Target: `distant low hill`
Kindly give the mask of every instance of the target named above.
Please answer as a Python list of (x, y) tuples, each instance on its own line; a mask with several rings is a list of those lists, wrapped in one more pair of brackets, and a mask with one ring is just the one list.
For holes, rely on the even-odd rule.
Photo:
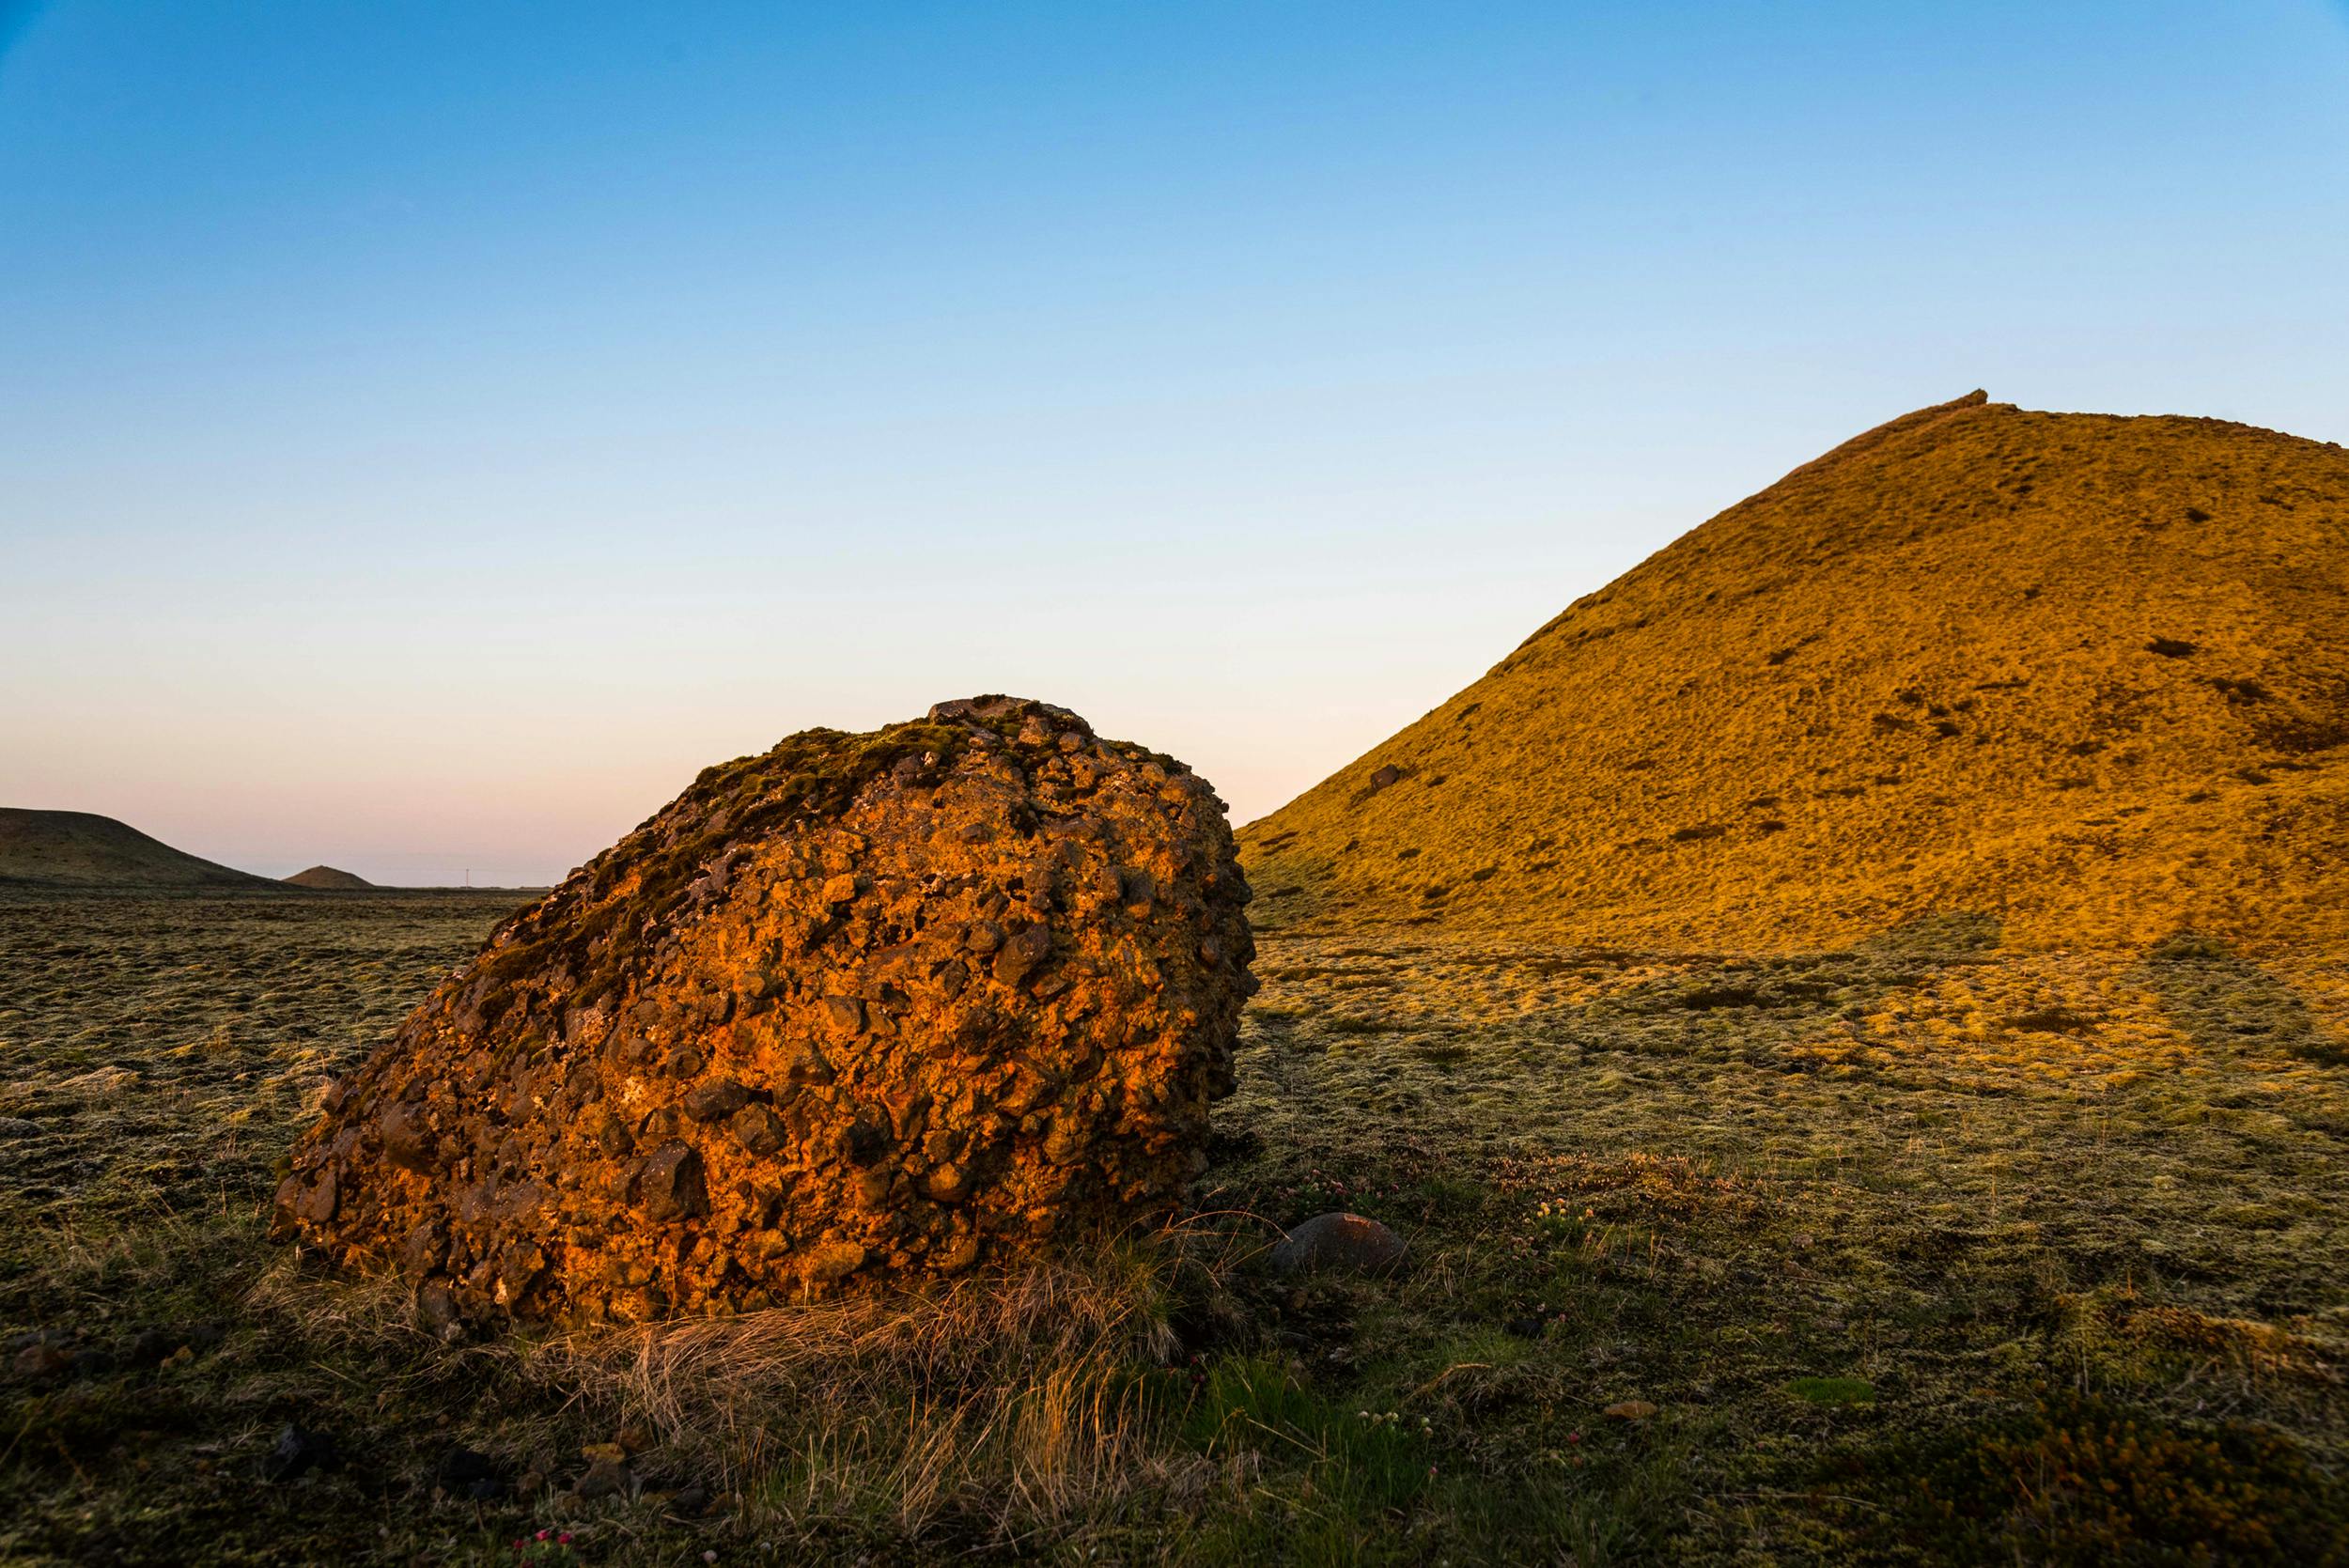
[(292, 886), (316, 891), (357, 891), (373, 889), (376, 885), (351, 873), (324, 865), (317, 865), (284, 878), (284, 882)]
[(0, 884), (66, 887), (209, 887), (259, 889), (283, 887), (280, 883), (186, 854), (111, 817), (78, 812), (0, 808)]
[(1719, 515), (1542, 627), (1482, 679), (1240, 836), (1261, 918), (1271, 925), (1389, 924), (1554, 941), (1789, 950), (1842, 942), (1934, 917), (1966, 917), (2020, 945), (2140, 944), (2184, 928), (2267, 945), (2349, 939), (2349, 451), (2234, 423), (2031, 412), (1973, 395), (1871, 430)]

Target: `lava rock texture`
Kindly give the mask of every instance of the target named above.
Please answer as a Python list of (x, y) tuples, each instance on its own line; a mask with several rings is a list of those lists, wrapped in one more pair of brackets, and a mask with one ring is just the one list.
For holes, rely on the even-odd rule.
[(349, 1265), (402, 1269), (437, 1325), (491, 1314), (587, 1321), (752, 1309), (884, 1279), (950, 1274), (1169, 1208), (1205, 1163), (1208, 1103), (1232, 1090), (1231, 1047), (1252, 979), (1248, 897), (1221, 801), (1183, 765), (1132, 744), (1101, 740), (1072, 712), (1032, 701), (984, 696), (865, 736), (808, 730), (765, 753), (707, 770), (671, 805), (498, 930), (479, 955), (445, 980), (352, 1079), (330, 1087), (324, 1120), (299, 1143), (276, 1199), (278, 1228)]

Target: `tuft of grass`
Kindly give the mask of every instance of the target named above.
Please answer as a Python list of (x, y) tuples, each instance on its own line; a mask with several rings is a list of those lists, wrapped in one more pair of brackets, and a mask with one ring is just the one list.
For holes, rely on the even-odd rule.
[(1866, 1380), (1850, 1377), (1806, 1376), (1794, 1379), (1785, 1387), (1794, 1396), (1812, 1405), (1832, 1407), (1872, 1405), (1875, 1399), (1875, 1387)]
[(1164, 1311), (1177, 1244), (1110, 1248), (1014, 1275), (958, 1281), (920, 1296), (868, 1296), (719, 1318), (507, 1343), (521, 1377), (554, 1398), (590, 1401), (616, 1424), (642, 1422), (723, 1488), (753, 1492), (773, 1525), (811, 1541), (838, 1527), (884, 1525), (892, 1535), (917, 1541), (940, 1529), (1002, 1541), (1061, 1525), (1129, 1491), (1153, 1438), (1145, 1369), (1164, 1364), (1174, 1347)]

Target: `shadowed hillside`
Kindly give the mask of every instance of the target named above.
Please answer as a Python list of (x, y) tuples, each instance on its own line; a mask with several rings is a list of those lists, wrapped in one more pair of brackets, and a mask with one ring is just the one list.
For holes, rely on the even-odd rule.
[(2349, 451), (2224, 421), (2029, 412), (1974, 394), (1870, 430), (1715, 518), (1543, 627), (1477, 683), (1240, 836), (1267, 925), (1384, 922), (1564, 940), (1786, 949), (1832, 944), (1932, 917), (1954, 917), (2024, 945), (2146, 942), (2186, 926), (2267, 945), (2349, 937)]
[(68, 887), (170, 887), (272, 888), (282, 884), (188, 855), (112, 818), (86, 813), (0, 808), (0, 884)]

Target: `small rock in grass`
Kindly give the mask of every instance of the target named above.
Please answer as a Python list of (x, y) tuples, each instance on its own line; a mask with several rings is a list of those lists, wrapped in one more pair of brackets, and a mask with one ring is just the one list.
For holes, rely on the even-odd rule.
[(0, 1139), (13, 1139), (39, 1137), (43, 1129), (39, 1124), (29, 1119), (10, 1116), (0, 1116)]
[(585, 1473), (575, 1484), (573, 1489), (579, 1498), (584, 1501), (592, 1501), (626, 1493), (631, 1477), (621, 1463), (609, 1457), (597, 1457)]
[(615, 1464), (622, 1463), (630, 1456), (623, 1443), (616, 1442), (603, 1442), (583, 1445), (580, 1451), (581, 1457), (592, 1461), (607, 1460)]
[(271, 1453), (263, 1462), (261, 1472), (263, 1481), (279, 1483), (294, 1481), (315, 1469), (332, 1466), (335, 1457), (335, 1445), (329, 1436), (288, 1422), (280, 1430)]
[(1616, 1403), (1606, 1407), (1603, 1414), (1610, 1418), (1629, 1421), (1641, 1421), (1654, 1418), (1658, 1412), (1658, 1406), (1645, 1400), (1634, 1399)]
[(675, 1493), (670, 1500), (672, 1509), (680, 1515), (690, 1517), (698, 1515), (708, 1508), (709, 1498), (707, 1488), (697, 1482), (681, 1488)]
[(453, 1343), (464, 1337), (465, 1327), (460, 1310), (452, 1292), (440, 1283), (427, 1283), (419, 1291), (417, 1296), (417, 1312), (420, 1326), (443, 1343)]
[(62, 1377), (74, 1370), (78, 1357), (63, 1336), (43, 1334), (33, 1338), (17, 1349), (12, 1364), (15, 1377), (27, 1382), (42, 1382)]
[(224, 1329), (214, 1323), (154, 1326), (137, 1331), (122, 1349), (121, 1361), (132, 1368), (182, 1366), (194, 1360), (198, 1354), (215, 1348), (225, 1337)]
[(1298, 1225), (1272, 1250), (1268, 1263), (1275, 1272), (1287, 1277), (1309, 1272), (1386, 1273), (1400, 1265), (1408, 1247), (1401, 1236), (1380, 1222), (1353, 1213), (1334, 1212), (1317, 1216)]

